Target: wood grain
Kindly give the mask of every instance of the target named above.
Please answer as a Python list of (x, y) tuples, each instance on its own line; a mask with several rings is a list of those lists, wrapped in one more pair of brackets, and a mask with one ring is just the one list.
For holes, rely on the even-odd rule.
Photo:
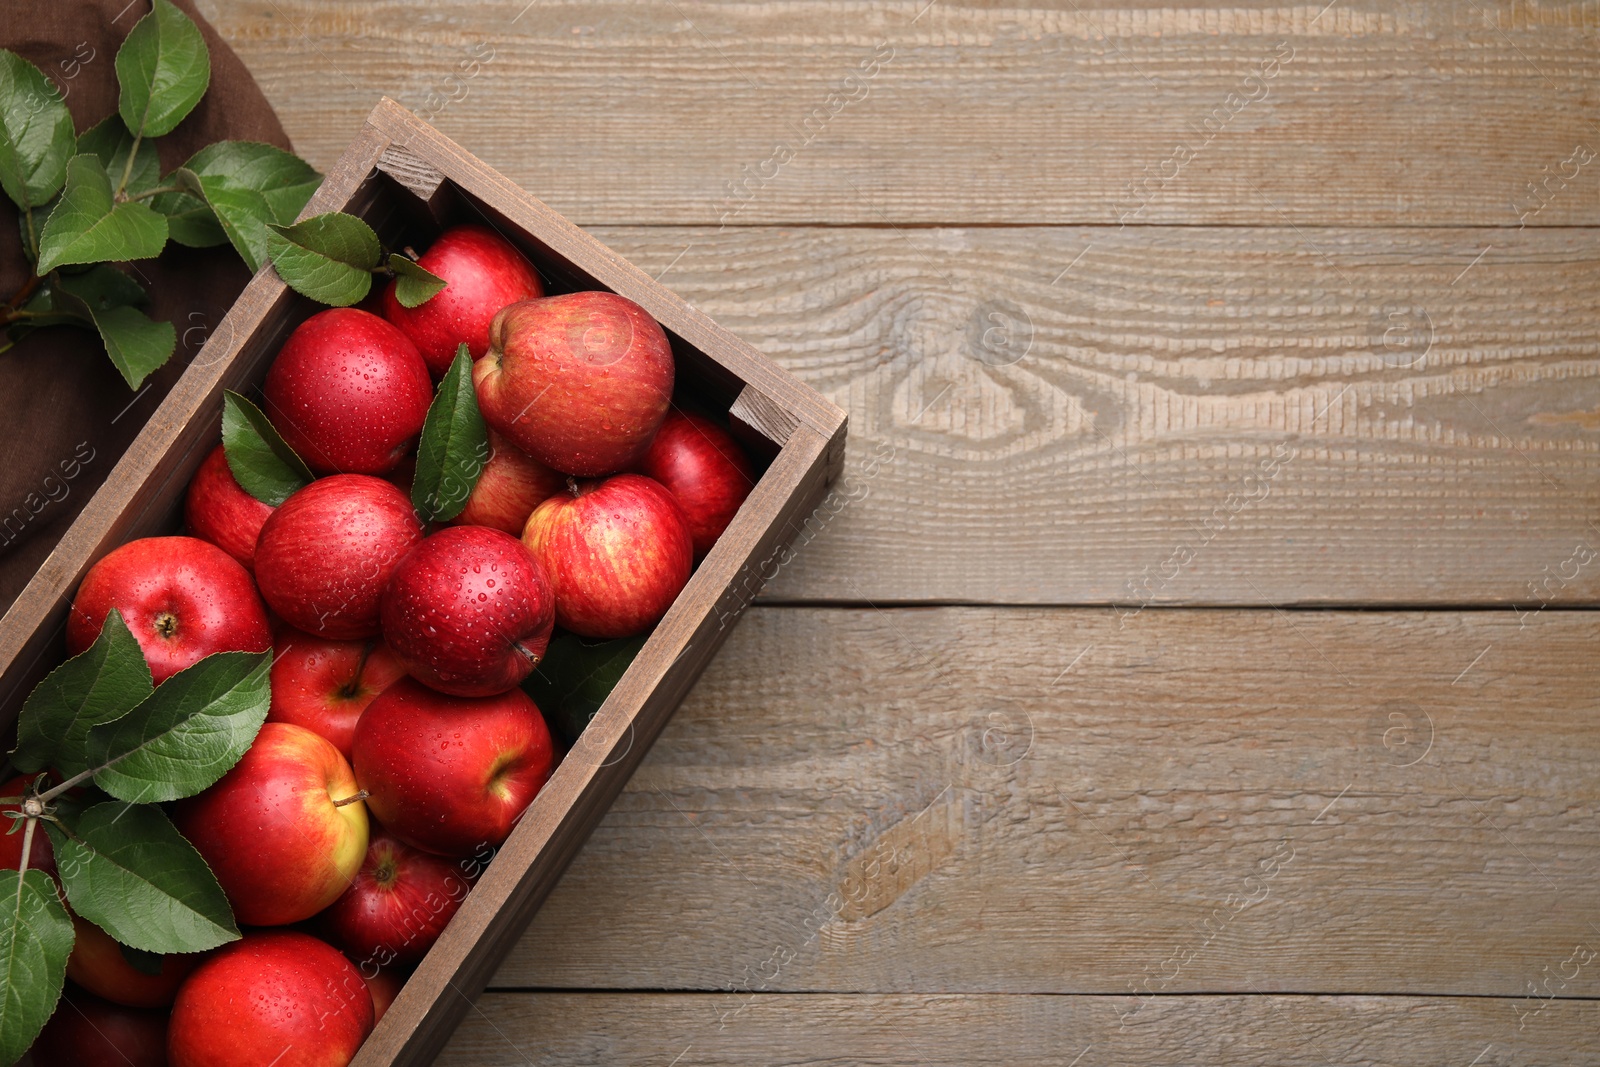
[(1579, 146), (1600, 150), (1595, 118), (1594, 5), (1383, 2), (1164, 6), (1098, 0), (1054, 10), (925, 0), (807, 0), (773, 5), (684, 0), (577, 2), (570, 0), (200, 0), (200, 6), (257, 77), (298, 148), (315, 162), (331, 162), (380, 94), (394, 96), (579, 223), (1188, 223), (1410, 225), (1568, 225), (1600, 222), (1600, 163), (1567, 162)]
[(1576, 1062), (1573, 1051), (1592, 1046), (1600, 1006), (1592, 1002), (1562, 1002), (1521, 1031), (1510, 1004), (1494, 999), (1385, 997), (1225, 996), (1167, 997), (1124, 1030), (1110, 998), (1029, 996), (704, 995), (498, 994), (485, 995), (439, 1062), (487, 1067), (590, 1067), (595, 1064), (714, 1065), (787, 1064), (892, 1067), (1209, 1067), (1222, 1064), (1270, 1067), (1324, 1067), (1328, 1064), (1443, 1064), (1482, 1067)]
[(694, 229), (601, 228), (596, 235), (851, 413), (849, 453), (835, 506), (818, 518), (769, 590), (788, 599), (997, 601), (1029, 603), (1593, 603), (1600, 594), (1600, 566), (1569, 563), (1580, 542), (1600, 550), (1600, 328), (1589, 310), (1600, 287), (1600, 254), (1589, 230), (1542, 231), (1200, 228)]
[(1600, 845), (1600, 729), (1596, 725), (1600, 616), (1590, 613), (1153, 610), (1125, 619), (1109, 609), (757, 609), (747, 614), (490, 986), (770, 992), (980, 992), (1104, 994), (1129, 1011), (1145, 995), (1203, 992), (1390, 993), (1518, 997), (1549, 977), (1548, 995), (1600, 997), (1600, 958), (1571, 970), (1575, 945), (1600, 951), (1600, 895), (1593, 864)]

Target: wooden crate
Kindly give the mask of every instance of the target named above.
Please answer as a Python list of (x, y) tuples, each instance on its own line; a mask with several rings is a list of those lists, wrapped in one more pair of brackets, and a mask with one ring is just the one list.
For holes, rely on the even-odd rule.
[[(490, 223), (532, 258), (551, 292), (608, 289), (641, 304), (666, 329), (676, 358), (678, 391), (723, 411), (764, 470), (745, 505), (660, 623), (599, 713), (557, 770), (354, 1061), (359, 1067), (430, 1062), (610, 804), (720, 643), (841, 466), (846, 414), (399, 105), (385, 99), (376, 107), (303, 214), (342, 210), (365, 218), (389, 244), (405, 236), (429, 238), (446, 225), (473, 221)], [(287, 334), (319, 308), (288, 289), (270, 268), (254, 278), (104, 484), (0, 623), (0, 726), (9, 729), (28, 690), (64, 656), (63, 630), (72, 595), (90, 564), (124, 541), (177, 530), (187, 482), (219, 437), (223, 389), (247, 391), (257, 387)]]

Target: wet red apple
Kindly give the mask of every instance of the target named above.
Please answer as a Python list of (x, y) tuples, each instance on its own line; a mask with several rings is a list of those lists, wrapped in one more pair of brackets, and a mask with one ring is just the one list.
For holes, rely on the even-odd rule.
[(263, 385), (264, 410), (274, 427), (311, 469), (319, 473), (382, 474), (397, 465), (419, 436), (434, 392), (427, 368), (412, 342), (384, 318), (353, 308), (331, 308), (311, 316), (290, 335), (269, 369)]
[(250, 495), (238, 484), (228, 465), (223, 447), (219, 445), (206, 457), (189, 485), (185, 502), (185, 525), (192, 535), (220, 547), (248, 570), (253, 568), (255, 547), (262, 526), (275, 509)]
[(456, 356), (460, 344), (467, 343), (472, 359), (482, 358), (489, 346), (489, 326), (496, 313), (509, 304), (543, 295), (543, 288), (534, 266), (509, 242), (485, 225), (459, 225), (444, 232), (418, 259), (417, 264), (448, 283), (445, 289), (415, 308), (405, 308), (395, 296), (396, 283), (391, 281), (383, 292), (384, 316), (413, 342), (435, 378), (442, 377)]

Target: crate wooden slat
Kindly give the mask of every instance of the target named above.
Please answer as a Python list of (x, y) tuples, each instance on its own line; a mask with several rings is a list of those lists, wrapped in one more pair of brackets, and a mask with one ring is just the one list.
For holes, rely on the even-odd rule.
[[(842, 463), (845, 414), (646, 275), (387, 98), (376, 107), (303, 214), (342, 210), (365, 217), (385, 239), (454, 222), (488, 222), (525, 251), (555, 291), (603, 287), (638, 302), (666, 328), (678, 363), (678, 388), (728, 411), (733, 429), (767, 467), (745, 505), (650, 638), (589, 729), (581, 737), (357, 1057), (359, 1067), (429, 1063), (592, 829), (761, 584), (761, 575), (819, 501)], [(91, 563), (126, 540), (175, 530), (187, 481), (216, 441), (224, 389), (247, 391), (259, 383), (286, 335), (316, 307), (293, 293), (269, 268), (257, 275), (91, 502), (0, 623), (0, 725), (10, 726), (27, 691), (63, 654), (61, 635), (72, 594)]]

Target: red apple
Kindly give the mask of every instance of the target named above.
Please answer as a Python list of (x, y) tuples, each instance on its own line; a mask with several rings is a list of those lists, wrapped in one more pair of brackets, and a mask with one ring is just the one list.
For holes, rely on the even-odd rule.
[(33, 1067), (167, 1067), (167, 1013), (123, 1007), (68, 987), (30, 1051)]
[(415, 308), (405, 308), (395, 296), (396, 283), (391, 281), (383, 292), (383, 315), (415, 344), (435, 378), (444, 376), (461, 344), (466, 343), (474, 360), (484, 355), (489, 346), (489, 326), (496, 312), (517, 301), (543, 296), (543, 288), (534, 267), (514, 246), (485, 225), (460, 225), (444, 232), (417, 261), (419, 265), (447, 282), (447, 288)]
[(382, 969), (370, 975), (363, 972), (362, 976), (367, 986), (373, 1002), (375, 1016), (374, 1023), (380, 1021), (390, 1006), (402, 990), (405, 980), (404, 976), (392, 970)]
[(239, 763), (207, 790), (173, 806), (173, 821), (211, 867), (242, 925), (282, 925), (307, 919), (336, 900), (359, 869), (368, 844), (368, 820), (351, 767), (333, 744), (311, 730), (285, 723), (267, 722)]
[(670, 412), (652, 441), (640, 465), (640, 472), (662, 484), (680, 505), (689, 524), (696, 557), (703, 557), (725, 530), (756, 483), (751, 464), (736, 440), (717, 423), (703, 415)]
[(552, 595), (544, 569), (517, 537), (486, 527), (449, 527), (421, 541), (397, 565), (381, 600), (384, 637), (411, 675), (431, 687), (456, 696), (489, 696), (517, 686), (542, 658), (553, 627)]
[(473, 367), (479, 405), (486, 423), (536, 460), (559, 471), (580, 476), (604, 475), (628, 468), (638, 460), (667, 412), (674, 383), (674, 360), (664, 330), (633, 301), (607, 292), (579, 292), (525, 301), (504, 308), (490, 325), (490, 351)]
[(476, 525), (492, 527), (516, 536), (520, 534), (528, 516), (537, 505), (564, 487), (564, 477), (523, 453), (491, 429), (488, 433), (489, 456), (463, 509), (451, 522), (456, 525)]
[(602, 480), (571, 483), (570, 490), (545, 500), (530, 517), (522, 539), (545, 567), (554, 591), (556, 623), (582, 637), (619, 638), (645, 632), (663, 616), (691, 576), (694, 549), (688, 523), (672, 495), (656, 481), (638, 474), (623, 474)]
[(452, 861), (416, 849), (381, 831), (372, 837), (364, 863), (351, 886), (322, 916), (322, 931), (358, 965), (364, 975), (377, 967), (392, 964), (408, 965), (420, 961), (454, 915), (472, 886)]
[(185, 524), (191, 534), (220, 547), (248, 570), (253, 568), (255, 548), (261, 527), (274, 510), (273, 506), (256, 499), (239, 486), (227, 463), (223, 447), (219, 444), (204, 460), (189, 485), (185, 503)]
[(356, 721), (373, 698), (406, 673), (403, 663), (379, 640), (337, 641), (319, 637), (283, 626), (274, 638), (274, 659), (271, 669), (271, 705), (267, 720), (294, 724), (310, 729), (333, 743), (348, 760)]
[(269, 370), (262, 388), (266, 414), (290, 446), (318, 473), (381, 474), (395, 467), (420, 434), (434, 392), (427, 368), (412, 342), (385, 319), (353, 308), (331, 308), (311, 316), (290, 335)]
[(399, 560), (423, 537), (423, 529), (406, 495), (384, 479), (362, 475), (342, 475), (318, 479), (289, 497), (263, 527), (257, 549), (256, 578), (267, 604), (294, 627), (319, 636), (344, 640), (361, 639), (378, 635), (380, 596)]
[(156, 684), (209, 655), (224, 651), (264, 652), (272, 642), (265, 610), (248, 571), (219, 547), (196, 538), (171, 536), (139, 539), (120, 546), (91, 567), (80, 586), (66, 624), (68, 653), (75, 655), (87, 649), (98, 636), (110, 609), (117, 608), (144, 653)]
[[(20, 801), (0, 804), (0, 869), (20, 870), (26, 826), (22, 821), (13, 819), (2, 813), (22, 810)], [(29, 851), (29, 870), (43, 870), (55, 878), (57, 871), (52, 845), (43, 825), (36, 825)], [(20, 775), (0, 786), (0, 797), (22, 797), (33, 782), (49, 772)], [(14, 822), (17, 828), (12, 832)]]
[(373, 1000), (356, 968), (335, 949), (310, 935), (291, 931), (253, 931), (218, 950), (198, 968), (180, 990), (169, 1024), (168, 1053), (172, 1067), (325, 1067), (348, 1064), (374, 1026)]
[(403, 679), (375, 700), (359, 721), (353, 748), (357, 778), (369, 793), (370, 808), (391, 834), (416, 847), (445, 856), (469, 856), (485, 845), (499, 845), (553, 771), (555, 756), (550, 734), (535, 704), (519, 688), (488, 698), (461, 698), (440, 694), (411, 679)]
[(160, 1008), (171, 1004), (180, 985), (201, 959), (200, 954), (177, 954), (163, 956), (160, 974), (146, 974), (128, 962), (119, 944), (101, 928), (74, 914), (75, 941), (66, 965), (66, 975), (84, 989), (116, 1004), (138, 1008)]

